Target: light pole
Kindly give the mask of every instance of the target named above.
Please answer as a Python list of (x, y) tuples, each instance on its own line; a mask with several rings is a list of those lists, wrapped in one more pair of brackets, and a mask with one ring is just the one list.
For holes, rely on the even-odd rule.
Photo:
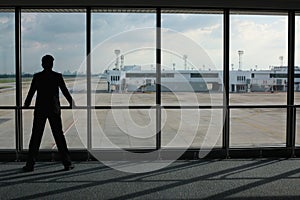
[(284, 57), (283, 56), (279, 56), (280, 64), (281, 68), (283, 65), (283, 59)]
[(241, 70), (242, 66), (242, 56), (244, 53), (244, 51), (242, 50), (238, 50), (239, 60), (239, 66), (238, 70)]

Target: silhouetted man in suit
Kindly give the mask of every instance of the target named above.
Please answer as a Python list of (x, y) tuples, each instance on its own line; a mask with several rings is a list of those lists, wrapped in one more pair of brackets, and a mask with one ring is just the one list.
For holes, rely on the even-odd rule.
[(30, 104), (35, 91), (37, 91), (34, 114), (32, 133), (29, 146), (29, 152), (27, 162), (23, 169), (26, 172), (33, 171), (35, 162), (39, 149), (45, 125), (47, 119), (48, 119), (51, 127), (52, 133), (54, 137), (58, 150), (62, 158), (62, 162), (64, 166), (64, 170), (70, 170), (74, 168), (74, 167), (71, 161), (65, 138), (63, 133), (62, 126), (60, 105), (59, 96), (59, 87), (71, 106), (75, 106), (74, 101), (71, 96), (67, 88), (63, 79), (62, 74), (52, 71), (54, 58), (50, 55), (46, 55), (42, 57), (42, 66), (44, 70), (38, 73), (34, 74), (30, 88), (26, 99), (23, 107), (29, 107)]

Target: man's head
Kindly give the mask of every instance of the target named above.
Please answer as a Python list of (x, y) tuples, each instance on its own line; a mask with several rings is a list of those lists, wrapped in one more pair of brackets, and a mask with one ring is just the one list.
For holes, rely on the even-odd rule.
[(53, 67), (53, 63), (54, 59), (53, 56), (49, 55), (46, 55), (42, 57), (42, 67), (45, 69), (52, 69)]

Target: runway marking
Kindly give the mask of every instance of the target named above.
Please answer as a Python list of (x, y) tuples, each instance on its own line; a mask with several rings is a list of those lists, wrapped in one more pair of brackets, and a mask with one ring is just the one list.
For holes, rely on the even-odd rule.
[[(65, 136), (67, 133), (71, 128), (77, 121), (79, 119), (77, 119), (73, 121), (63, 133)], [(56, 147), (56, 143), (53, 143), (51, 149), (54, 149)]]
[(0, 118), (0, 126), (3, 122), (4, 123), (8, 121), (12, 119), (10, 118)]

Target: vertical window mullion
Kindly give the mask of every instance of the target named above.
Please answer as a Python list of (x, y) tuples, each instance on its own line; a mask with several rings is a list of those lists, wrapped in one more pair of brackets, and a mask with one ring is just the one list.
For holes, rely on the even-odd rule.
[(289, 11), (288, 16), (288, 83), (287, 106), (288, 104), (287, 113), (287, 117), (286, 138), (286, 143), (287, 147), (291, 147), (292, 149), (292, 154), (294, 154), (295, 142), (295, 116), (294, 99), (294, 84), (295, 52), (295, 11)]
[(160, 149), (161, 147), (161, 9), (159, 8), (157, 8), (156, 13), (156, 149)]
[(230, 45), (229, 47), (230, 41), (229, 42), (230, 36), (230, 10), (225, 8), (224, 13), (224, 20), (223, 41), (223, 79), (224, 83), (223, 100), (223, 120), (224, 124), (223, 129), (223, 149), (225, 149), (227, 158), (229, 155), (229, 115), (230, 117), (229, 108), (229, 57)]
[(15, 61), (16, 81), (16, 118), (15, 122), (16, 130), (16, 145), (17, 161), (18, 159), (18, 153), (23, 149), (22, 130), (22, 108), (21, 110), (22, 105), (21, 76), (21, 10), (18, 6), (15, 9)]
[[(86, 61), (87, 88), (87, 146), (88, 150), (91, 150), (92, 146), (92, 133), (91, 107), (91, 55), (90, 57), (91, 49), (91, 8), (87, 8), (86, 11), (86, 57), (87, 63)], [(88, 156), (89, 158), (89, 153)]]

